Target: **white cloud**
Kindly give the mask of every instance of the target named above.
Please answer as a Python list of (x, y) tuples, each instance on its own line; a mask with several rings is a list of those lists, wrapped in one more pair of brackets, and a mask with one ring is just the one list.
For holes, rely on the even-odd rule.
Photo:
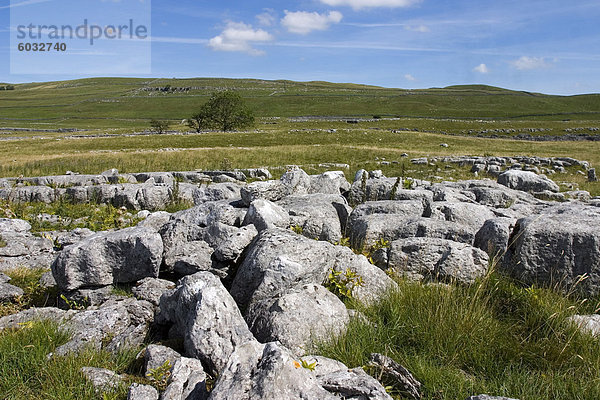
[(48, 2), (53, 0), (28, 0), (18, 3), (11, 3), (10, 5), (4, 6), (0, 6), (0, 9), (5, 9), (34, 4), (43, 3)]
[(483, 74), (486, 74), (490, 72), (490, 71), (486, 64), (483, 63), (473, 68), (473, 71)]
[(256, 17), (258, 21), (259, 25), (269, 27), (273, 25), (276, 21), (275, 11), (272, 9), (264, 9), (264, 12), (256, 16)]
[(423, 0), (321, 0), (321, 2), (330, 6), (349, 6), (356, 10), (364, 8), (386, 7), (390, 8), (407, 7), (414, 5), (421, 2)]
[(416, 32), (425, 33), (430, 32), (430, 29), (425, 25), (418, 25), (416, 26), (408, 25), (404, 27), (407, 30)]
[(265, 53), (252, 47), (252, 43), (259, 42), (265, 42), (273, 40), (273, 36), (267, 32), (261, 29), (253, 29), (252, 26), (243, 23), (229, 22), (221, 34), (209, 40), (208, 46), (217, 51), (242, 52), (253, 55), (261, 55)]
[(325, 30), (329, 28), (331, 24), (338, 23), (342, 20), (343, 16), (339, 11), (332, 11), (327, 14), (320, 14), (316, 12), (306, 12), (302, 11), (296, 12), (290, 12), (285, 9), (285, 17), (281, 20), (281, 24), (290, 32), (300, 34), (307, 34), (315, 30)]
[(545, 68), (549, 67), (551, 65), (542, 57), (533, 57), (523, 56), (518, 59), (510, 62), (512, 66), (519, 70), (529, 70)]
[(416, 81), (416, 78), (410, 74), (406, 74), (405, 73), (404, 78), (409, 81), (414, 81), (412, 82)]

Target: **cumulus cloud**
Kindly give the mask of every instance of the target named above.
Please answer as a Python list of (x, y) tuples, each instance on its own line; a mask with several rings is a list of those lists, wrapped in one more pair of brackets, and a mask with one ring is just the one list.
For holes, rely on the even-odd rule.
[(266, 42), (273, 40), (273, 36), (267, 32), (261, 29), (255, 29), (250, 25), (243, 23), (229, 22), (221, 34), (209, 40), (208, 46), (217, 51), (242, 52), (253, 55), (261, 55), (265, 53), (252, 47), (252, 43)]
[(518, 59), (511, 62), (512, 66), (519, 70), (529, 70), (545, 68), (549, 67), (551, 65), (542, 57), (533, 57), (523, 56)]
[(485, 74), (489, 73), (489, 69), (486, 64), (483, 63), (473, 68), (473, 71), (483, 74)]
[(285, 17), (281, 20), (281, 24), (290, 32), (300, 34), (307, 34), (315, 30), (325, 30), (329, 28), (331, 24), (338, 23), (342, 20), (343, 16), (339, 11), (332, 11), (327, 14), (320, 14), (316, 12), (303, 12), (305, 11), (291, 12), (285, 10)]
[(330, 6), (349, 6), (356, 10), (364, 8), (386, 7), (391, 8), (408, 7), (416, 4), (421, 2), (423, 0), (321, 0), (321, 2)]
[(275, 12), (273, 9), (264, 9), (264, 12), (256, 16), (256, 17), (258, 21), (259, 25), (268, 27), (273, 25), (276, 21)]
[(406, 80), (411, 81), (416, 81), (416, 78), (410, 74), (405, 74), (404, 77)]

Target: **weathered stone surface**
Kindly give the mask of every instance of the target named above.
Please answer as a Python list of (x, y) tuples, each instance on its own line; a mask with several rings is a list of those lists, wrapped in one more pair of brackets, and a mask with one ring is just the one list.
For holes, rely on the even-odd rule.
[(288, 188), (280, 181), (269, 181), (259, 181), (251, 183), (241, 188), (240, 195), (245, 206), (249, 206), (254, 201), (260, 199), (272, 201), (277, 201), (289, 194)]
[(405, 368), (389, 357), (378, 353), (372, 353), (370, 356), (370, 366), (374, 367), (379, 371), (378, 376), (384, 376), (390, 381), (395, 382), (394, 386), (397, 390), (401, 391), (404, 396), (410, 398), (417, 400), (422, 398), (421, 389), (421, 383), (415, 379), (413, 375)]
[(88, 367), (82, 367), (81, 371), (85, 377), (96, 389), (98, 393), (109, 391), (117, 388), (122, 382), (124, 379), (114, 372), (110, 370), (102, 368)]
[(174, 283), (170, 281), (162, 279), (149, 277), (138, 281), (132, 289), (133, 294), (140, 300), (144, 300), (148, 301), (158, 307), (162, 294), (176, 287)]
[(165, 251), (163, 263), (166, 271), (171, 271), (181, 275), (190, 275), (200, 271), (208, 271), (212, 269), (213, 262), (211, 257), (214, 250), (205, 241), (191, 241), (189, 242), (180, 242)]
[(494, 256), (503, 255), (508, 247), (508, 245), (510, 234), (516, 223), (516, 219), (500, 217), (487, 220), (475, 236), (474, 242), (474, 246), (486, 252), (490, 257)]
[(4, 283), (8, 283), (11, 279), (10, 277), (1, 272), (0, 273), (0, 284)]
[(369, 375), (361, 368), (356, 368), (348, 370), (341, 370), (319, 377), (318, 380), (322, 387), (333, 394), (345, 398), (371, 399), (376, 400), (392, 400), (392, 397), (388, 394), (383, 386), (375, 379)]
[(256, 399), (269, 400), (294, 399), (309, 399), (332, 400), (340, 398), (323, 389), (312, 372), (302, 367), (289, 351), (275, 343), (261, 344), (253, 340), (237, 347), (217, 380), (209, 398), (211, 400), (252, 400)]
[(13, 232), (22, 233), (29, 232), (32, 226), (26, 221), (20, 219), (0, 218), (0, 233), (5, 232)]
[(20, 288), (16, 286), (12, 285), (8, 283), (0, 283), (0, 302), (11, 301), (15, 300), (18, 297), (23, 295), (24, 291)]
[(468, 227), (458, 223), (442, 220), (422, 217), (412, 218), (396, 214), (374, 214), (357, 218), (350, 221), (347, 229), (351, 244), (355, 248), (368, 248), (376, 243), (380, 239), (390, 242), (399, 239), (415, 237), (426, 237), (447, 239), (465, 243), (472, 243), (475, 235), (474, 231)]
[(216, 276), (208, 272), (200, 272), (180, 279), (176, 290), (171, 295), (166, 294), (161, 297), (159, 322), (171, 322), (175, 324), (175, 329), (184, 339), (184, 344), (187, 354), (202, 361), (212, 374), (218, 374), (224, 367), (229, 357), (236, 347), (245, 342), (255, 340), (248, 328), (235, 302)]
[[(572, 202), (547, 208), (540, 214), (518, 220), (509, 240), (510, 245), (503, 262), (503, 270), (529, 284), (558, 285), (566, 290), (576, 289), (586, 294), (595, 295), (600, 293), (600, 232), (597, 228), (600, 224), (600, 208)], [(585, 275), (586, 279), (581, 279)]]
[(310, 176), (303, 170), (297, 166), (293, 166), (286, 171), (282, 176), (280, 180), (283, 185), (287, 188), (287, 195), (298, 194), (305, 194), (309, 193), (312, 184)]
[(219, 245), (215, 250), (214, 255), (217, 260), (225, 262), (237, 262), (240, 256), (258, 234), (258, 231), (253, 224), (243, 227), (223, 241)]
[(208, 202), (237, 199), (241, 197), (241, 186), (235, 183), (225, 182), (227, 183), (216, 183), (204, 186), (205, 185), (200, 186), (193, 194), (193, 200), (195, 205), (199, 205)]
[(574, 315), (568, 318), (568, 320), (578, 327), (582, 332), (589, 334), (596, 337), (600, 337), (600, 314), (594, 314), (592, 315)]
[(488, 254), (467, 244), (442, 239), (426, 238), (409, 238), (392, 242), (388, 251), (387, 264), (380, 265), (381, 268), (391, 268), (396, 272), (406, 276), (421, 279), (425, 278), (446, 281), (455, 281), (463, 283), (472, 283), (476, 278), (484, 276), (488, 268)]
[(159, 394), (157, 390), (153, 386), (134, 383), (129, 388), (128, 393), (127, 400), (159, 400)]
[(165, 391), (162, 395), (161, 400), (203, 400), (208, 398), (208, 392), (206, 386), (206, 375), (203, 369), (201, 361), (196, 359), (181, 357), (175, 361), (170, 371), (170, 375), (169, 383)]
[(326, 242), (312, 240), (285, 230), (274, 229), (262, 231), (249, 248), (245, 258), (240, 266), (232, 284), (231, 293), (241, 307), (245, 307), (251, 302), (266, 299), (303, 284), (321, 284), (325, 279), (330, 268), (345, 273), (348, 268), (362, 277), (364, 282), (363, 286), (355, 287), (352, 295), (365, 302), (373, 299), (395, 283), (380, 269), (370, 264), (364, 256), (355, 255), (349, 248), (330, 244)]
[(541, 192), (547, 190), (554, 192), (559, 192), (559, 187), (553, 181), (542, 175), (538, 175), (534, 172), (517, 170), (508, 170), (498, 176), (498, 183), (513, 189), (529, 192)]
[(144, 220), (139, 222), (137, 225), (139, 227), (144, 227), (150, 229), (154, 231), (159, 232), (164, 225), (169, 222), (171, 218), (171, 214), (165, 211), (150, 212), (146, 210), (140, 212), (137, 216), (140, 217), (142, 213), (147, 213)]
[(390, 200), (395, 187), (397, 191), (403, 187), (401, 178), (380, 178), (363, 180), (362, 178), (359, 180), (354, 182), (351, 187), (348, 197), (349, 203), (352, 205), (362, 203), (366, 201)]
[(12, 225), (6, 221), (4, 224), (6, 228), (11, 230), (0, 231), (0, 237), (6, 245), (0, 248), (0, 271), (4, 271), (20, 267), (32, 268), (48, 268), (56, 256), (52, 240), (35, 236), (24, 229), (30, 224), (18, 222)]
[(169, 347), (155, 344), (150, 344), (143, 351), (145, 376), (148, 377), (152, 370), (155, 370), (161, 367), (167, 363), (172, 367), (181, 356), (179, 353)]
[(343, 171), (327, 171), (322, 174), (310, 177), (311, 179), (311, 184), (309, 189), (309, 193), (338, 194), (336, 195), (344, 194), (349, 191), (351, 186), (346, 179)]
[(494, 218), (496, 216), (488, 207), (478, 204), (474, 204), (462, 202), (456, 203), (452, 202), (435, 203), (433, 214), (440, 213), (446, 221), (456, 223), (469, 228), (473, 232), (477, 232), (482, 227), (486, 220)]
[(258, 199), (251, 202), (243, 223), (245, 225), (253, 224), (259, 232), (260, 231), (277, 227), (286, 228), (289, 226), (290, 220), (289, 214), (280, 206), (268, 200)]
[(129, 283), (148, 277), (158, 277), (159, 267), (162, 260), (163, 243), (159, 234), (146, 228), (133, 227), (113, 232), (97, 233), (63, 250), (52, 265), (52, 272), (60, 288), (67, 291), (92, 286), (104, 286), (116, 283)]
[(334, 242), (338, 242), (342, 237), (342, 230), (343, 226), (342, 221), (346, 221), (350, 210), (345, 199), (341, 195), (331, 194), (308, 194), (304, 195), (298, 195), (288, 196), (276, 203), (280, 206), (289, 214), (288, 220), (290, 226), (302, 228), (302, 235), (309, 238)]
[(64, 320), (68, 319), (76, 312), (72, 311), (67, 311), (52, 307), (47, 307), (43, 308), (31, 308), (21, 311), (16, 314), (6, 316), (0, 318), (0, 332), (4, 329), (15, 329), (19, 328), (24, 324), (30, 321), (49, 320), (60, 323)]
[[(154, 310), (150, 303), (133, 299), (129, 299), (122, 301), (111, 301), (107, 302), (97, 309), (93, 309), (77, 312), (60, 327), (73, 333), (70, 341), (56, 349), (53, 355), (62, 356), (72, 353), (76, 353), (88, 347), (100, 350), (103, 346), (117, 350), (124, 345), (129, 344), (140, 345), (147, 332), (147, 327), (154, 317)], [(140, 339), (140, 332), (136, 331), (133, 338), (134, 328), (143, 326), (143, 335)], [(128, 333), (124, 336), (119, 336), (125, 332)]]
[(466, 399), (467, 400), (517, 400), (519, 399), (515, 399), (506, 397), (496, 396), (482, 395), (478, 395), (476, 396), (472, 396)]
[(297, 355), (305, 354), (313, 340), (323, 340), (340, 334), (345, 328), (349, 320), (348, 313), (345, 306), (336, 296), (320, 285), (314, 284), (308, 284), (276, 297), (263, 300), (252, 305), (247, 311), (246, 320), (254, 336), (262, 343), (278, 341)]

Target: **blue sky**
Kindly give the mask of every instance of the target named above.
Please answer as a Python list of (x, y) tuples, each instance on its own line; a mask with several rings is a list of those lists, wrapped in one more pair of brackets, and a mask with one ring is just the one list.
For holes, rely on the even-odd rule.
[[(248, 1), (151, 0), (151, 70), (132, 63), (118, 70), (118, 76), (163, 77), (218, 77), (307, 80), (360, 83), (403, 88), (422, 88), (479, 83), (514, 89), (556, 94), (600, 93), (600, 5), (598, 0), (577, 0), (570, 2), (555, 0), (352, 0)], [(19, 82), (71, 79), (89, 76), (83, 63), (94, 64), (93, 76), (117, 75), (91, 55), (79, 64), (61, 72), (48, 67), (36, 74), (10, 74), (11, 12), (19, 11), (26, 14), (34, 23), (48, 23), (44, 5), (59, 10), (66, 0), (12, 0), (0, 0), (0, 81)], [(89, 5), (90, 15), (97, 15), (96, 7), (122, 7), (122, 15), (111, 14), (124, 20), (133, 14), (124, 3), (131, 2), (143, 3), (150, 0), (77, 0)]]

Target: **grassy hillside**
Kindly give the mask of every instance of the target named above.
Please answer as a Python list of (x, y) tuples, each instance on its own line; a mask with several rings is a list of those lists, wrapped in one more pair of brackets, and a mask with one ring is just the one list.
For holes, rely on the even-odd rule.
[(205, 101), (211, 92), (225, 88), (238, 90), (260, 117), (317, 115), (322, 116), (368, 116), (450, 118), (538, 119), (558, 121), (566, 119), (600, 120), (600, 95), (556, 96), (514, 91), (481, 85), (458, 86), (419, 90), (405, 90), (353, 84), (337, 84), (322, 82), (271, 81), (247, 79), (215, 79), (209, 78), (187, 79), (94, 78), (69, 81), (20, 84), (12, 91), (0, 91), (0, 127), (71, 128), (146, 128), (148, 119), (158, 118), (176, 121), (188, 117)]

